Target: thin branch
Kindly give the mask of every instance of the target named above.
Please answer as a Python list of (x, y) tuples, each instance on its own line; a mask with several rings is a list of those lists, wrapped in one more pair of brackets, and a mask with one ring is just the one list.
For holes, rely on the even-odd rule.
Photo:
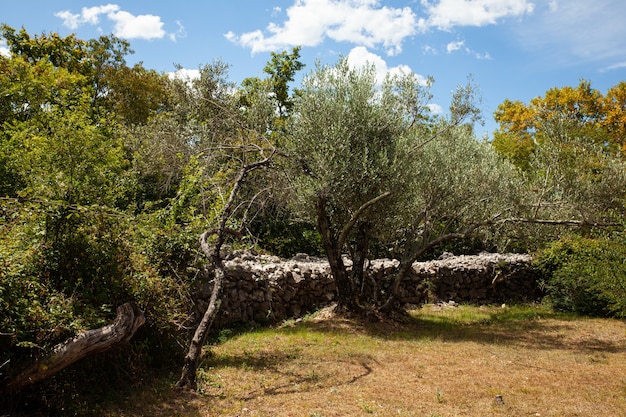
[(560, 226), (572, 226), (587, 227), (600, 228), (621, 227), (625, 224), (617, 222), (609, 222), (605, 223), (599, 222), (592, 222), (585, 220), (560, 220), (546, 219), (524, 218), (507, 218), (494, 223), (521, 223), (540, 224)]
[(358, 220), (363, 213), (370, 207), (374, 205), (380, 201), (392, 195), (394, 192), (388, 191), (368, 201), (359, 207), (359, 208), (353, 215), (349, 221), (342, 230), (341, 234), (339, 235), (337, 247), (342, 248), (347, 238), (354, 225)]
[(458, 117), (451, 123), (446, 125), (443, 129), (439, 130), (433, 134), (426, 140), (416, 145), (411, 151), (416, 151), (422, 148), (431, 142), (435, 140), (447, 132), (461, 125), (467, 119), (467, 115), (463, 115)]

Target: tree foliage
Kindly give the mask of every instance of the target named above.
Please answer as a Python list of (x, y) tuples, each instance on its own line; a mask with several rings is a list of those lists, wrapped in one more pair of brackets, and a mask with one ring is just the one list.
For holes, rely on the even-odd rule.
[(552, 243), (538, 253), (533, 263), (543, 278), (542, 286), (555, 309), (588, 315), (626, 317), (626, 303), (624, 297), (626, 290), (626, 266), (624, 262), (626, 255), (623, 235), (618, 234), (613, 236), (596, 238), (586, 238), (578, 236), (568, 236)]
[(606, 96), (591, 88), (590, 82), (582, 81), (576, 88), (568, 87), (549, 90), (544, 97), (537, 97), (527, 105), (520, 102), (505, 101), (496, 112), (496, 119), (501, 125), (495, 136), (493, 143), (495, 149), (525, 171), (531, 188), (535, 192), (530, 217), (556, 217), (576, 219), (589, 224), (610, 223), (624, 214), (623, 200), (626, 195), (623, 150), (625, 134), (623, 120), (624, 104), (616, 98), (622, 96), (626, 83), (621, 83), (609, 90)]
[[(372, 298), (360, 300), (357, 291), (363, 278), (362, 273), (372, 241), (387, 248), (387, 254), (402, 258), (397, 280), (403, 279), (412, 263), (427, 250), (447, 240), (467, 236), (480, 226), (486, 226), (514, 209), (513, 191), (517, 184), (514, 170), (473, 137), (471, 127), (462, 122), (474, 119), (478, 114), (472, 104), (475, 91), (471, 86), (460, 87), (453, 99), (449, 118), (432, 117), (428, 112), (429, 86), (420, 84), (413, 73), (390, 78), (380, 86), (376, 85), (374, 68), (370, 66), (362, 69), (351, 68), (344, 59), (335, 66), (321, 66), (305, 79), (297, 100), (291, 125), (289, 154), (293, 155), (298, 171), (294, 188), (302, 208), (317, 221), (324, 248), (338, 286), (340, 304), (351, 310), (359, 310), (361, 302), (376, 303)], [(342, 256), (346, 252), (351, 255), (353, 267), (349, 273)]]
[[(495, 119), (501, 126), (494, 134), (494, 146), (499, 153), (509, 158), (518, 166), (524, 169), (529, 169), (531, 156), (537, 148), (567, 133), (577, 135), (602, 146), (608, 152), (620, 151), (623, 155), (626, 150), (626, 109), (624, 102), (626, 95), (626, 82), (621, 82), (609, 89), (605, 95), (592, 87), (589, 81), (583, 80), (575, 87), (551, 88), (545, 95), (534, 98), (527, 104), (517, 101), (505, 100), (495, 112)], [(564, 131), (563, 126), (570, 131)]]
[(573, 226), (578, 234), (560, 239), (563, 229), (545, 228), (535, 231), (535, 235), (542, 234), (546, 240), (557, 239), (539, 252), (537, 261), (538, 269), (544, 278), (545, 289), (555, 308), (595, 315), (624, 314), (619, 294), (623, 292), (621, 265), (621, 239), (619, 234), (609, 238), (597, 236), (596, 227), (616, 231), (623, 231), (623, 223), (626, 213), (624, 202), (626, 197), (626, 166), (624, 158), (626, 132), (624, 105), (626, 83), (622, 82), (609, 89), (605, 95), (592, 88), (590, 82), (583, 81), (576, 87), (554, 88), (527, 104), (507, 100), (499, 106), (495, 116), (501, 127), (495, 134), (493, 146), (499, 152), (525, 171), (525, 183), (529, 191), (524, 211), (526, 219), (562, 219), (551, 224)]
[(157, 83), (151, 91), (164, 91), (166, 79), (138, 66), (125, 67), (124, 55), (129, 53), (128, 44), (109, 36), (85, 42), (72, 36), (64, 38), (54, 34), (31, 37), (25, 30), (17, 31), (2, 25), (2, 35), (7, 40), (11, 54), (0, 58), (0, 124), (0, 266), (0, 331), (7, 342), (2, 351), (3, 375), (14, 375), (28, 359), (47, 352), (54, 344), (83, 330), (101, 326), (112, 319), (116, 307), (125, 301), (137, 301), (151, 316), (147, 338), (174, 339), (188, 300), (180, 298), (180, 282), (163, 275), (150, 264), (146, 248), (154, 235), (136, 212), (137, 177), (124, 133), (131, 125), (143, 122), (164, 105), (162, 100), (143, 102), (141, 117), (131, 114), (123, 97), (115, 94), (138, 80)]

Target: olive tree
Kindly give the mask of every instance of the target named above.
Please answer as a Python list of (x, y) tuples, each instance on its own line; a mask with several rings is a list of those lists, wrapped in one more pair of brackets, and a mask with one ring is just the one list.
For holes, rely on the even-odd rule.
[(619, 218), (623, 219), (625, 214), (624, 205), (626, 177), (625, 163), (619, 152), (606, 140), (600, 144), (598, 138), (608, 138), (607, 133), (598, 127), (593, 131), (583, 129), (582, 123), (569, 115), (552, 115), (552, 120), (544, 124), (542, 133), (550, 139), (538, 144), (529, 161), (528, 180), (535, 192), (529, 216), (533, 218), (561, 218), (562, 222), (586, 227), (595, 226), (611, 226)]
[[(363, 302), (387, 309), (394, 307), (395, 291), (415, 260), (427, 250), (447, 240), (465, 237), (495, 223), (516, 205), (508, 199), (515, 189), (515, 170), (474, 137), (470, 126), (463, 121), (479, 116), (473, 103), (475, 91), (471, 85), (458, 89), (453, 97), (449, 117), (433, 117), (428, 110), (430, 80), (424, 84), (412, 73), (387, 78), (383, 85), (377, 85), (373, 66), (352, 69), (344, 59), (334, 66), (319, 66), (304, 81), (294, 108), (290, 129), (292, 136), (288, 151), (299, 168), (293, 181), (296, 200), (306, 213), (316, 219), (322, 242), (338, 289), (338, 305), (350, 311), (363, 311)], [(357, 289), (361, 280), (373, 237), (401, 260), (391, 292), (382, 300), (359, 300)], [(343, 253), (350, 254), (352, 269), (347, 268)]]
[[(392, 214), (383, 220), (384, 233), (392, 255), (401, 260), (383, 304), (383, 309), (390, 309), (395, 306), (397, 291), (400, 284), (410, 271), (414, 262), (438, 246), (453, 240), (472, 237), (502, 248), (508, 244), (507, 240), (519, 225), (509, 220), (519, 217), (526, 193), (522, 179), (516, 168), (496, 154), (489, 143), (477, 140), (467, 126), (450, 126), (450, 120), (440, 120), (437, 138), (419, 147), (405, 166), (404, 174), (406, 181), (401, 197), (391, 209)], [(409, 143), (421, 143), (418, 138), (412, 138)]]

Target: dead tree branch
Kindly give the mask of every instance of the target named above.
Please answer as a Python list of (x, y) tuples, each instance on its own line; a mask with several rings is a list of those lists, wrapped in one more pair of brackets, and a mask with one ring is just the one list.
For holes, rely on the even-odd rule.
[(117, 314), (115, 320), (109, 325), (81, 333), (73, 338), (55, 346), (50, 354), (40, 359), (9, 381), (5, 388), (16, 391), (53, 375), (72, 364), (88, 356), (104, 352), (132, 338), (138, 328), (145, 323), (144, 313), (134, 304), (129, 302), (124, 304), (117, 308)]

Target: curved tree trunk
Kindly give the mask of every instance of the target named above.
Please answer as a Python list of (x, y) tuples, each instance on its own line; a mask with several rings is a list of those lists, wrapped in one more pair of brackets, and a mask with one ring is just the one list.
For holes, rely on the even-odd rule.
[(206, 240), (208, 235), (213, 231), (209, 231), (202, 234), (200, 238), (201, 247), (206, 256), (210, 258), (215, 268), (215, 272), (214, 285), (208, 306), (194, 334), (187, 354), (185, 357), (180, 378), (176, 385), (176, 388), (189, 388), (195, 390), (197, 387), (196, 374), (198, 363), (202, 353), (202, 349), (207, 335), (219, 310), (221, 302), (221, 296), (225, 274), (223, 262), (219, 253), (213, 253)]
[(19, 390), (29, 385), (49, 377), (53, 375), (75, 362), (88, 356), (106, 351), (124, 342), (128, 341), (145, 322), (144, 314), (135, 304), (129, 302), (117, 308), (117, 314), (113, 323), (104, 327), (84, 332), (54, 347), (51, 354), (37, 361), (8, 382), (6, 388), (10, 390)]

